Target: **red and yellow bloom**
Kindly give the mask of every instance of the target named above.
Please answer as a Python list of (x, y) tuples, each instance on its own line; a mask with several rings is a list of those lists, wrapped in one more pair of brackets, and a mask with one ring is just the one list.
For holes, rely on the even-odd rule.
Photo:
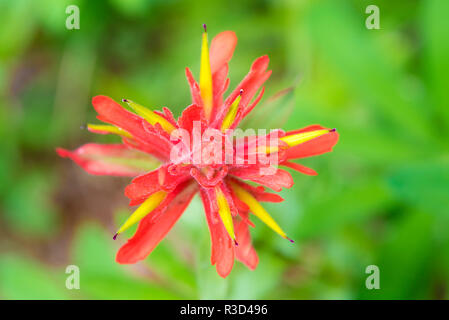
[[(145, 258), (166, 235), (182, 214), (195, 194), (199, 193), (204, 205), (205, 213), (211, 236), (212, 246), (211, 261), (220, 276), (225, 277), (231, 272), (235, 257), (253, 270), (258, 264), (258, 256), (251, 243), (249, 226), (253, 226), (249, 213), (253, 214), (282, 237), (288, 239), (287, 235), (259, 202), (279, 202), (284, 200), (276, 194), (265, 191), (264, 186), (277, 191), (293, 186), (292, 176), (276, 165), (288, 167), (309, 175), (316, 175), (315, 171), (290, 160), (313, 156), (331, 151), (338, 139), (338, 134), (335, 130), (316, 125), (289, 132), (277, 131), (277, 146), (256, 147), (256, 152), (277, 155), (274, 171), (265, 175), (263, 169), (274, 165), (257, 161), (251, 164), (246, 157), (242, 162), (219, 162), (209, 159), (194, 162), (195, 148), (181, 162), (172, 160), (171, 151), (184, 141), (172, 137), (174, 132), (181, 129), (195, 136), (194, 122), (201, 124), (201, 133), (206, 129), (216, 129), (232, 146), (226, 150), (233, 158), (239, 149), (248, 151), (254, 147), (248, 138), (236, 141), (229, 138), (229, 130), (237, 127), (239, 123), (259, 102), (264, 92), (264, 87), (256, 94), (271, 74), (267, 69), (269, 60), (266, 55), (256, 59), (247, 75), (225, 100), (223, 96), (229, 86), (228, 65), (237, 42), (234, 32), (226, 31), (219, 34), (212, 40), (209, 52), (206, 29), (202, 41), (201, 64), (199, 84), (194, 78), (190, 70), (186, 67), (186, 75), (190, 87), (193, 103), (185, 109), (177, 121), (166, 107), (161, 111), (153, 111), (129, 100), (123, 100), (134, 112), (130, 112), (107, 96), (95, 96), (92, 102), (100, 120), (108, 124), (88, 125), (88, 130), (101, 134), (116, 134), (122, 138), (122, 143), (109, 145), (87, 144), (73, 151), (56, 149), (60, 156), (70, 158), (91, 174), (135, 177), (125, 190), (125, 194), (130, 200), (130, 205), (139, 206), (118, 231), (114, 238), (135, 223), (139, 223), (136, 233), (118, 251), (116, 261), (123, 264), (134, 263)], [(160, 166), (153, 171), (155, 159), (160, 162)], [(261, 186), (249, 185), (245, 180), (255, 182)], [(230, 155), (223, 152), (220, 159)]]

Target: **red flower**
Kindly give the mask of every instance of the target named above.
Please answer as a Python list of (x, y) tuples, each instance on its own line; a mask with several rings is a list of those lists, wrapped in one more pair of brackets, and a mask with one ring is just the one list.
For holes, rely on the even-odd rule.
[[(264, 92), (264, 87), (254, 99), (256, 93), (271, 74), (267, 69), (269, 60), (266, 55), (256, 59), (247, 75), (225, 100), (223, 96), (229, 85), (228, 64), (238, 40), (233, 32), (226, 31), (219, 34), (213, 39), (209, 52), (206, 31), (203, 36), (199, 85), (187, 67), (186, 74), (191, 91), (193, 103), (185, 109), (177, 121), (166, 107), (162, 112), (152, 111), (129, 100), (124, 100), (136, 113), (130, 112), (107, 96), (95, 96), (92, 102), (100, 120), (110, 125), (88, 125), (90, 131), (101, 134), (119, 134), (122, 138), (122, 144), (105, 145), (87, 144), (72, 152), (62, 149), (56, 149), (60, 156), (70, 158), (92, 175), (136, 176), (124, 191), (132, 206), (139, 205), (138, 209), (127, 220), (114, 237), (139, 221), (137, 232), (118, 251), (116, 262), (123, 264), (134, 263), (145, 258), (166, 235), (179, 218), (197, 191), (202, 199), (211, 236), (212, 246), (211, 261), (220, 276), (225, 277), (229, 274), (236, 258), (253, 270), (258, 264), (258, 256), (251, 243), (249, 226), (254, 226), (250, 220), (251, 212), (284, 238), (288, 239), (285, 233), (264, 209), (259, 202), (279, 202), (283, 200), (279, 195), (264, 191), (264, 186), (279, 192), (282, 188), (290, 188), (293, 184), (292, 176), (276, 165), (288, 167), (308, 175), (316, 175), (316, 171), (289, 160), (318, 155), (332, 150), (338, 139), (338, 133), (334, 130), (315, 125), (286, 133), (279, 129), (267, 135), (233, 139), (230, 129), (236, 128), (239, 123), (259, 102)], [(201, 137), (200, 147), (180, 136), (179, 132)], [(203, 138), (210, 128), (215, 135), (214, 140)], [(261, 155), (274, 157), (274, 162), (262, 161)], [(224, 138), (218, 144), (221, 148), (218, 155), (215, 148), (217, 144), (217, 138)], [(156, 159), (161, 165), (151, 172)], [(243, 181), (248, 180), (261, 185), (256, 187)], [(175, 149), (181, 157), (174, 160)], [(269, 138), (270, 143), (260, 144)]]

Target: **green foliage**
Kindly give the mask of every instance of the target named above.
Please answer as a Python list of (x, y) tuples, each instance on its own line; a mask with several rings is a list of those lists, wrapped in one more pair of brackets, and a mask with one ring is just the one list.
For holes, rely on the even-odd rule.
[(69, 293), (65, 287), (65, 280), (61, 274), (54, 275), (49, 268), (21, 255), (15, 254), (3, 254), (0, 258), (0, 273), (1, 289), (0, 296), (9, 299), (66, 299), (70, 297)]

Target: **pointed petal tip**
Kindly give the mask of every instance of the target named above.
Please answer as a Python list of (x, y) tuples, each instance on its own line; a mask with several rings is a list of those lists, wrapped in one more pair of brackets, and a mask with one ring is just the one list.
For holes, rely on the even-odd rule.
[(61, 148), (60, 149), (59, 147), (55, 149), (56, 153), (61, 157), (65, 158), (70, 156), (71, 152), (68, 150)]
[(117, 240), (116, 239), (118, 235), (118, 233), (117, 233), (113, 236), (113, 240)]
[(335, 132), (338, 130), (336, 128), (332, 128), (329, 132)]
[(100, 103), (105, 100), (110, 99), (109, 97), (102, 95), (99, 95), (92, 97), (92, 103), (95, 107), (96, 104)]
[(229, 272), (222, 272), (217, 270), (218, 275), (222, 278), (224, 279), (230, 274), (230, 270)]
[(204, 22), (202, 26), (204, 30), (204, 32), (207, 32), (207, 26)]
[(234, 239), (234, 243), (236, 247), (237, 246), (239, 245), (237, 241)]
[(286, 239), (290, 241), (291, 243), (295, 243), (295, 241), (290, 238), (286, 236)]

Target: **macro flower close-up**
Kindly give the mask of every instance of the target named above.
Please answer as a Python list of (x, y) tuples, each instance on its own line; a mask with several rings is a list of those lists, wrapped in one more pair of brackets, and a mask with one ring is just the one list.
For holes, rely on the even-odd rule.
[[(115, 318), (139, 312), (139, 306), (170, 319), (225, 318), (239, 317), (277, 319), (308, 307), (316, 311), (316, 301), (349, 310), (350, 300), (449, 300), (449, 94), (447, 76), (449, 72), (449, 0), (368, 1), (303, 0), (299, 1), (253, 0), (233, 2), (228, 0), (102, 0), (98, 1), (76, 0), (0, 0), (0, 300), (90, 300), (100, 300), (99, 312), (110, 310)], [(39, 312), (35, 303), (32, 308), (22, 308), (13, 301), (11, 309)], [(131, 308), (123, 300), (144, 300)]]
[[(86, 144), (73, 151), (57, 148), (58, 155), (71, 159), (91, 174), (104, 175), (130, 176), (134, 178), (125, 190), (125, 194), (130, 200), (130, 206), (139, 206), (117, 231), (114, 238), (134, 224), (139, 223), (136, 233), (118, 251), (116, 261), (121, 264), (132, 264), (146, 258), (176, 223), (196, 193), (200, 193), (211, 238), (211, 262), (221, 277), (229, 276), (236, 258), (250, 269), (256, 269), (259, 259), (251, 240), (250, 228), (255, 226), (251, 220), (254, 215), (282, 237), (294, 243), (259, 202), (282, 202), (282, 198), (275, 193), (269, 192), (265, 188), (278, 192), (285, 188), (291, 188), (294, 184), (292, 176), (281, 167), (287, 167), (308, 175), (317, 175), (315, 171), (291, 160), (315, 156), (331, 151), (339, 136), (336, 130), (314, 124), (294, 131), (272, 130), (267, 134), (234, 136), (234, 131), (242, 120), (257, 106), (264, 93), (264, 84), (271, 75), (268, 56), (261, 56), (254, 61), (249, 72), (239, 84), (226, 96), (229, 85), (228, 64), (232, 57), (238, 40), (234, 32), (225, 31), (215, 36), (209, 47), (207, 29), (205, 24), (202, 39), (199, 82), (196, 81), (189, 68), (185, 70), (193, 101), (176, 121), (168, 107), (158, 111), (144, 107), (128, 99), (122, 99), (129, 107), (131, 112), (107, 96), (95, 96), (92, 100), (98, 119), (107, 124), (88, 124), (88, 131), (100, 134), (116, 134), (122, 138), (122, 144)], [(144, 169), (156, 159), (161, 165), (151, 172)]]

